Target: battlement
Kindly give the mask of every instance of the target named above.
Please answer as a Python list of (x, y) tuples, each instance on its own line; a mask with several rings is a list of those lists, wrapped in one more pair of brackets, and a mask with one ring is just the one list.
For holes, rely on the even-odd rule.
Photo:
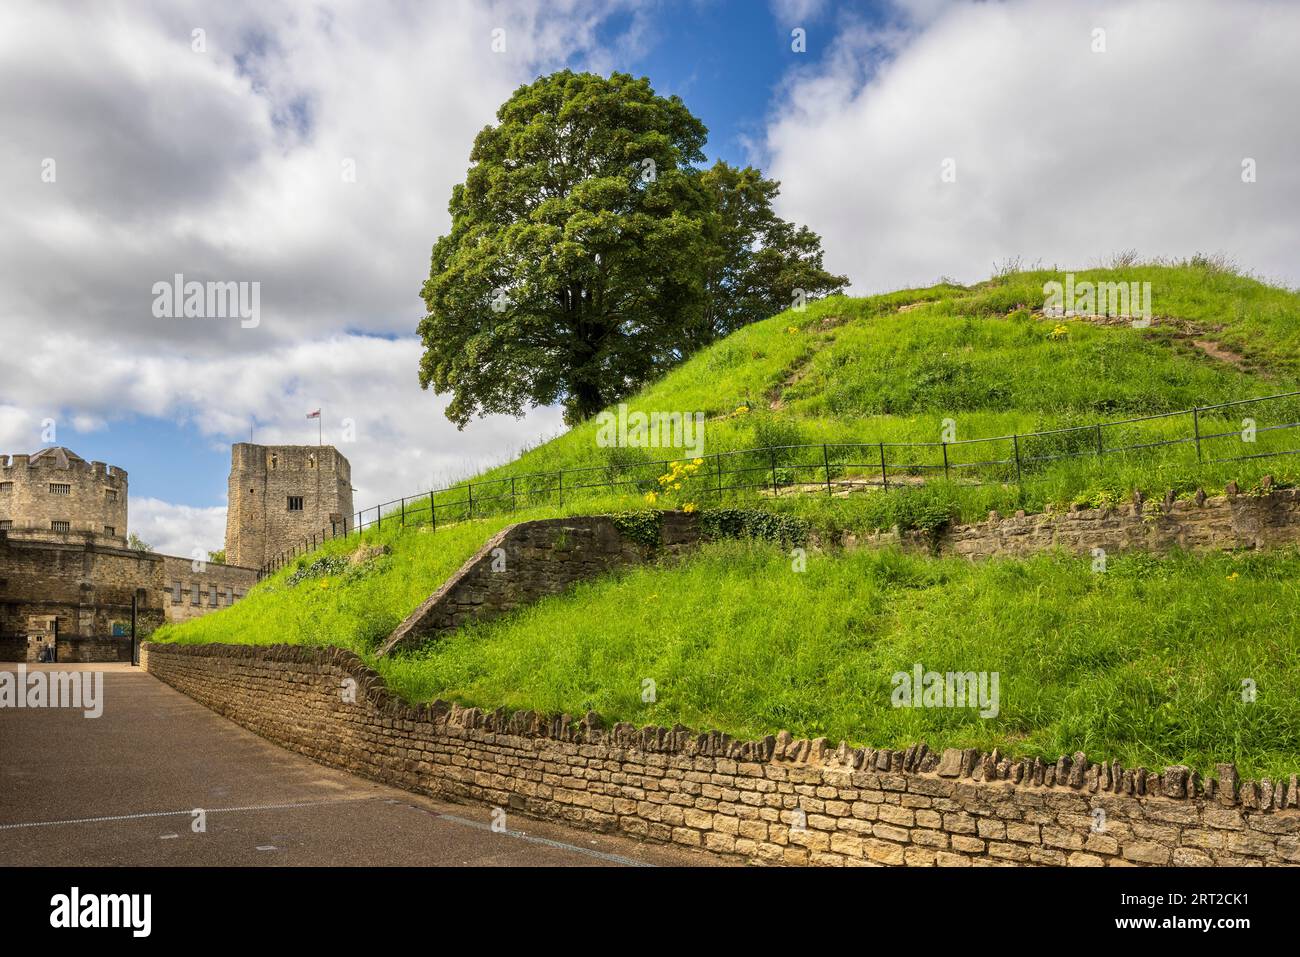
[[(98, 461), (88, 462), (65, 448), (57, 447), (43, 450), (33, 455), (0, 453), (0, 471), (19, 473), (23, 470), (54, 470), (79, 473), (100, 477), (109, 484), (125, 484), (128, 478), (127, 470)], [(4, 481), (20, 481), (29, 478), (23, 474), (5, 475)]]
[(334, 446), (311, 446), (289, 445), (266, 446), (250, 443), (238, 443), (232, 446), (232, 471), (237, 470), (255, 474), (277, 471), (315, 471), (334, 472), (341, 480), (350, 481), (350, 463)]
[(0, 530), (41, 535), (90, 537), (116, 544), (124, 543), (127, 535), (128, 479), (126, 470), (113, 467), (101, 462), (89, 462), (64, 447), (51, 447), (32, 454), (0, 455)]
[(259, 568), (272, 556), (311, 536), (327, 537), (344, 532), (353, 526), (353, 505), (349, 460), (332, 446), (261, 445), (240, 442), (232, 447), (232, 463), (228, 486), (226, 546), (227, 560), (236, 565)]

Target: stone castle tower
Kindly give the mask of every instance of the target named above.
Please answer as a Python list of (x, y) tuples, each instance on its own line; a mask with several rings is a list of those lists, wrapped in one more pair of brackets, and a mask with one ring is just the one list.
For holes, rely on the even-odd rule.
[(114, 545), (124, 545), (127, 537), (128, 484), (126, 471), (100, 462), (89, 462), (67, 448), (50, 447), (31, 455), (0, 456), (0, 529), (15, 537), (84, 541), (88, 539)]
[(281, 552), (313, 536), (330, 537), (353, 529), (354, 517), (349, 461), (333, 446), (265, 446), (239, 442), (232, 447), (232, 465), (229, 478), (226, 541), (227, 563), (257, 569)]

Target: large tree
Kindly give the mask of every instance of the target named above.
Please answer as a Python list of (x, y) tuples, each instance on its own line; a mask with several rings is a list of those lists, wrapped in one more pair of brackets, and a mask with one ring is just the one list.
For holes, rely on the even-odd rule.
[(771, 204), (779, 194), (779, 184), (750, 167), (738, 169), (720, 161), (700, 176), (710, 196), (711, 210), (706, 250), (701, 262), (706, 292), (698, 323), (688, 329), (682, 350), (687, 354), (750, 323), (773, 315), (801, 302), (843, 290), (848, 277), (832, 275), (824, 269), (820, 237), (805, 226), (797, 226), (776, 216)]
[(589, 417), (714, 338), (787, 306), (796, 286), (813, 295), (841, 288), (845, 280), (822, 272), (820, 242), (814, 234), (777, 219), (769, 207), (777, 187), (751, 170), (736, 171), (722, 163), (705, 173), (698, 170), (707, 131), (677, 97), (657, 97), (647, 80), (616, 73), (607, 78), (564, 70), (518, 89), (474, 142), (466, 182), (454, 187), (450, 204), (451, 232), (437, 240), (423, 294), (427, 313), (419, 328), (425, 347), (420, 366), (421, 386), (453, 394), (446, 416), (462, 427), (476, 414), (521, 413), (530, 405), (563, 402), (570, 423)]

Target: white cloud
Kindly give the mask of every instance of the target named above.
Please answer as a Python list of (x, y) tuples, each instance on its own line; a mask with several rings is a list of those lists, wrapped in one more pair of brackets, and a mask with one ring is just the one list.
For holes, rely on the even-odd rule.
[(798, 26), (806, 23), (822, 14), (826, 8), (826, 0), (770, 0), (770, 6), (773, 16), (780, 25)]
[[(337, 433), (342, 417), (355, 419), (357, 440), (341, 447), (352, 461), (358, 506), (384, 500), (472, 470), (561, 425), (557, 410), (478, 421), (461, 434), (442, 416), (446, 402), (417, 386), (419, 297), (434, 239), (447, 228), (451, 187), (464, 179), (472, 139), (516, 87), (563, 63), (603, 65), (610, 55), (596, 43), (596, 28), (631, 0), (441, 0), (437, 3), (158, 2), (122, 6), (25, 2), (0, 4), (0, 278), (0, 450), (30, 451), (46, 415), (86, 430), (143, 414), (192, 426), (221, 447), (254, 433), (261, 443), (315, 441), (306, 411), (323, 406), (327, 428)], [(262, 318), (257, 329), (241, 329), (237, 321), (159, 320), (152, 315), (153, 285), (178, 273), (189, 279), (260, 282)], [(152, 500), (134, 503), (132, 528), (159, 545), (198, 539), (215, 549), (222, 537), (211, 512)], [(632, 50), (642, 42), (645, 20), (636, 10), (610, 48)], [(505, 30), (506, 52), (492, 52), (495, 29)], [(203, 53), (191, 47), (194, 29), (205, 30)], [(344, 181), (343, 162), (355, 162), (355, 182)], [(41, 178), (53, 159), (54, 182)]]
[[(906, 3), (906, 34), (847, 21), (821, 71), (792, 73), (768, 129), (769, 173), (782, 182), (781, 213), (822, 233), (830, 269), (849, 274), (858, 293), (932, 282), (944, 274), (968, 281), (987, 277), (994, 262), (1011, 258), (1080, 267), (1121, 249), (1133, 248), (1150, 257), (1222, 251), (1265, 277), (1300, 282), (1293, 251), (1300, 242), (1300, 165), (1300, 126), (1288, 120), (1300, 95), (1294, 37), (1300, 33), (1300, 7), (1261, 0), (1107, 3), (1023, 1), (969, 5)], [(1243, 184), (1240, 165), (1247, 156), (1258, 161), (1258, 182)], [(941, 183), (941, 164), (949, 157), (956, 163), (956, 183)], [(1095, 28), (1105, 29), (1106, 53), (1091, 52)]]
[(162, 554), (191, 558), (206, 558), (207, 552), (219, 550), (224, 539), (226, 508), (222, 506), (201, 508), (174, 504), (154, 498), (134, 498), (129, 503), (129, 523), (131, 532)]

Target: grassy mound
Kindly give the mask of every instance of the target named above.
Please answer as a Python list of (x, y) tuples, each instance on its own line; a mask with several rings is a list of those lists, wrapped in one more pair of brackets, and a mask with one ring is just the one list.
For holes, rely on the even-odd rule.
[[(734, 504), (793, 513), (824, 533), (938, 526), (1000, 510), (1115, 504), (1140, 489), (1152, 497), (1220, 490), (1232, 478), (1248, 490), (1268, 473), (1279, 486), (1300, 482), (1300, 456), (1221, 461), (1264, 451), (1300, 451), (1300, 430), (1270, 428), (1300, 421), (1300, 402), (1290, 399), (1201, 415), (1202, 444), (1151, 445), (1191, 435), (1191, 419), (1166, 412), (1300, 389), (1300, 296), (1203, 263), (1079, 273), (1078, 280), (1151, 282), (1156, 321), (1151, 327), (1041, 317), (1042, 286), (1060, 273), (1018, 272), (969, 288), (945, 285), (860, 299), (835, 297), (748, 327), (700, 353), (628, 402), (633, 410), (706, 414), (704, 456), (660, 482), (682, 450), (602, 448), (589, 422), (475, 479), (474, 511), (463, 487), (438, 494), (438, 529), (430, 529), (427, 502), (406, 507), (407, 528), (393, 522), (296, 559), (229, 610), (155, 633), (155, 640), (332, 643), (371, 657), (381, 640), (507, 521), (649, 507)], [(645, 568), (586, 586), (487, 626), (469, 628), (418, 653), (376, 663), (395, 688), (415, 701), (440, 696), (482, 706), (601, 712), (614, 720), (711, 727), (750, 737), (781, 729), (872, 745), (974, 746), (1048, 758), (1078, 750), (1147, 766), (1234, 759), (1251, 774), (1292, 773), (1300, 764), (1300, 707), (1287, 692), (1297, 681), (1295, 555), (1120, 557), (1100, 576), (1086, 562), (1050, 556), (977, 565), (884, 553), (814, 554), (806, 573), (794, 573), (784, 552), (762, 544), (720, 543), (679, 565)], [(1097, 457), (1090, 429), (1025, 442), (1019, 483), (1006, 445), (948, 445), (951, 475), (935, 464), (939, 446), (887, 451), (894, 490), (834, 497), (818, 489), (828, 466), (837, 483), (873, 473), (871, 442), (937, 443), (946, 418), (962, 439), (1071, 428), (1127, 418), (1143, 419), (1105, 429), (1104, 446), (1150, 446)], [(927, 671), (998, 672), (1002, 704), (996, 719), (962, 709), (893, 709), (891, 677), (919, 662)], [(718, 484), (715, 455), (736, 450), (808, 444), (812, 449), (723, 457), (726, 469), (773, 479), (782, 495)], [(343, 559), (360, 545), (387, 544), (392, 552), (354, 567)], [(1239, 433), (1246, 413), (1256, 419), (1258, 442), (1247, 447)], [(560, 489), (549, 471), (589, 468)], [(641, 700), (647, 678), (655, 684), (655, 701)], [(1256, 700), (1243, 701), (1243, 682), (1254, 682)]]
[[(877, 746), (977, 747), (1051, 759), (1077, 750), (1151, 768), (1184, 762), (1208, 771), (1214, 761), (1234, 760), (1251, 774), (1294, 773), (1300, 765), (1300, 649), (1294, 640), (1300, 621), (1300, 555), (1113, 558), (1104, 574), (1094, 574), (1088, 561), (1049, 555), (974, 565), (959, 559), (932, 560), (886, 551), (810, 557), (805, 573), (794, 572), (788, 554), (772, 545), (722, 541), (679, 566), (642, 568), (586, 585), (496, 622), (469, 628), (417, 652), (377, 663), (390, 685), (413, 701), (444, 697), (490, 709), (500, 706), (579, 714), (590, 708), (613, 720), (722, 730), (751, 738), (788, 728), (793, 734)], [(918, 664), (936, 672), (998, 672), (998, 716), (983, 719), (975, 708), (894, 708), (892, 677)], [(647, 680), (654, 682), (654, 701), (642, 700)]]

